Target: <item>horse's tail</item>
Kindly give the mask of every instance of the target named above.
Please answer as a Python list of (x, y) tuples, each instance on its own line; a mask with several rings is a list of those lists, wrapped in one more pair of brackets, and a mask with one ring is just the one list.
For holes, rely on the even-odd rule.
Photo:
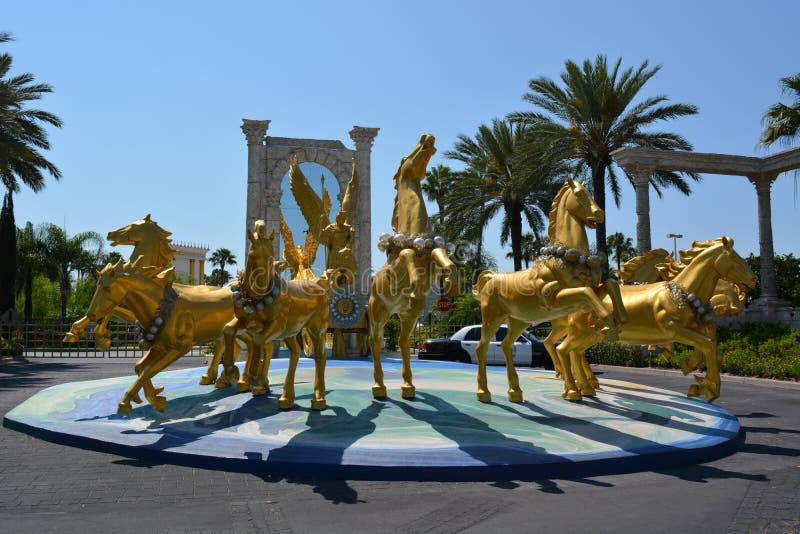
[(477, 283), (473, 287), (472, 291), (475, 296), (479, 297), (482, 290), (486, 283), (497, 276), (496, 272), (489, 270), (485, 270), (480, 273)]

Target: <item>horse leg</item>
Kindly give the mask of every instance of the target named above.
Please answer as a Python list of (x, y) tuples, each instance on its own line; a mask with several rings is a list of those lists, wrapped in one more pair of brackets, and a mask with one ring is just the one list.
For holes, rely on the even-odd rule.
[(557, 378), (562, 376), (561, 363), (556, 350), (556, 345), (557, 341), (565, 336), (567, 331), (568, 322), (568, 317), (563, 317), (551, 320), (551, 333), (544, 339), (543, 343), (553, 363)]
[[(290, 352), (288, 369), (285, 377), (282, 394), (279, 399), (279, 409), (289, 409), (295, 407), (295, 392), (294, 388), (296, 367), (300, 356), (300, 349), (296, 339), (293, 338), (285, 340)], [(272, 343), (268, 342), (269, 348), (265, 348), (265, 352), (272, 350)]]
[(673, 320), (668, 326), (672, 327), (675, 332), (674, 340), (685, 344), (694, 346), (703, 356), (703, 360), (706, 366), (706, 376), (695, 375), (695, 379), (698, 383), (689, 387), (688, 396), (696, 396), (703, 395), (709, 403), (719, 397), (720, 391), (720, 382), (719, 363), (717, 357), (717, 345), (715, 337), (693, 330)]
[(482, 305), (482, 314), (484, 318), (482, 323), (481, 334), (481, 338), (476, 347), (476, 356), (478, 364), (478, 380), (477, 398), (480, 402), (491, 403), (491, 394), (488, 385), (486, 370), (486, 361), (489, 344), (505, 318), (503, 317), (493, 317), (486, 319), (489, 314), (485, 312)]
[(513, 359), (513, 344), (527, 327), (529, 323), (516, 319), (509, 319), (507, 334), (501, 345), (506, 364), (509, 388), (507, 393), (509, 401), (520, 403), (523, 401), (523, 394), (519, 385), (519, 381)]
[(583, 396), (596, 396), (595, 388), (599, 383), (590, 368), (584, 354), (584, 350), (604, 338), (592, 325), (596, 316), (592, 314), (572, 314), (569, 319), (570, 325), (574, 327), (570, 348), (568, 365), (570, 365), (578, 388)]
[(239, 318), (234, 318), (224, 326), (223, 333), (225, 349), (222, 357), (223, 365), (223, 374), (219, 377), (215, 383), (215, 387), (220, 388), (236, 384), (239, 378), (239, 373), (238, 369), (235, 365), (234, 352), (235, 339), (239, 322)]
[(383, 339), (383, 329), (389, 318), (386, 311), (378, 297), (373, 295), (370, 299), (368, 318), (369, 337), (370, 351), (373, 359), (374, 377), (374, 384), (372, 387), (372, 393), (374, 398), (385, 398), (387, 395), (387, 391), (384, 381), (384, 375), (382, 370), (381, 357), (381, 347)]
[(401, 388), (401, 392), (402, 398), (411, 399), (415, 398), (415, 388), (412, 382), (412, 372), (410, 362), (410, 353), (411, 337), (419, 312), (415, 307), (411, 312), (401, 316), (400, 319), (401, 324), (399, 335), (399, 342), (402, 360), (402, 370), (403, 384)]
[(314, 387), (314, 397), (311, 403), (312, 410), (323, 410), (327, 408), (325, 397), (325, 379), (326, 353), (323, 341), (325, 333), (327, 329), (323, 326), (318, 329), (318, 335), (312, 336), (314, 347), (315, 372)]
[(202, 385), (209, 385), (215, 382), (218, 377), (218, 368), (225, 348), (224, 339), (225, 338), (221, 337), (215, 341), (213, 357), (209, 363), (207, 371), (201, 378), (199, 384)]
[(240, 335), (247, 346), (248, 355), (246, 360), (243, 372), (236, 385), (237, 389), (237, 392), (245, 392), (250, 391), (250, 376), (252, 364), (254, 358), (260, 358), (260, 352), (263, 348), (256, 345), (251, 334), (246, 332)]
[(118, 406), (118, 413), (127, 413), (131, 411), (130, 401), (138, 397), (138, 390), (144, 387), (146, 398), (157, 411), (162, 412), (165, 410), (166, 402), (166, 397), (158, 395), (164, 388), (153, 388), (151, 380), (154, 375), (161, 371), (191, 349), (191, 346), (178, 349), (162, 349), (159, 347), (153, 347), (143, 359), (147, 358), (147, 362), (140, 369), (141, 373), (135, 382), (129, 388)]

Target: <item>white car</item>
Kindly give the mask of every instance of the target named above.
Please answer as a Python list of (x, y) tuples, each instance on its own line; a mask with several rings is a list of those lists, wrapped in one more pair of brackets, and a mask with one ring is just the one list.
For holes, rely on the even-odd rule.
[[(467, 363), (478, 363), (475, 351), (481, 336), (481, 325), (473, 325), (462, 328), (449, 338), (424, 340), (419, 353), (419, 359), (430, 360), (461, 361)], [(539, 367), (552, 368), (552, 364), (541, 341), (526, 331), (513, 343), (513, 359), (515, 365), (528, 365)], [(498, 330), (490, 343), (487, 353), (487, 364), (505, 365), (505, 360), (502, 352), (501, 343), (507, 335), (507, 325), (503, 324)]]

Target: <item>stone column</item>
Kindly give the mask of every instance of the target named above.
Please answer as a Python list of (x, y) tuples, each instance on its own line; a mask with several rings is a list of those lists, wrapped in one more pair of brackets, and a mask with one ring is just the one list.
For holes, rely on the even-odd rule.
[(761, 288), (761, 297), (757, 300), (768, 301), (777, 301), (774, 260), (773, 237), (771, 221), (771, 186), (777, 175), (773, 174), (763, 175), (747, 176), (754, 185), (757, 193), (758, 203), (758, 218), (761, 278), (760, 282)]
[(349, 134), (356, 147), (356, 168), (358, 175), (358, 197), (357, 206), (358, 220), (356, 228), (355, 250), (357, 263), (359, 270), (359, 282), (357, 286), (362, 294), (368, 294), (370, 286), (371, 274), (371, 253), (372, 249), (371, 236), (371, 147), (380, 128), (373, 128), (354, 126)]
[[(262, 210), (261, 200), (264, 188), (266, 169), (265, 136), (271, 120), (256, 120), (242, 119), (241, 128), (246, 137), (248, 149), (248, 173), (246, 223), (246, 229), (251, 230), (256, 219), (260, 217)], [(245, 239), (245, 254), (249, 249), (249, 241)]]
[(191, 285), (195, 285), (197, 284), (197, 280), (195, 278), (195, 259), (189, 259), (189, 277), (188, 284)]
[(640, 255), (652, 249), (650, 223), (649, 190), (649, 184), (650, 176), (654, 170), (652, 167), (647, 167), (639, 165), (636, 165), (626, 168), (626, 171), (633, 179), (636, 196), (636, 203), (637, 225), (636, 236), (637, 240), (636, 245), (637, 251)]
[(204, 285), (205, 279), (204, 272), (204, 268), (205, 260), (200, 258), (199, 263), (199, 272), (198, 281), (199, 285)]

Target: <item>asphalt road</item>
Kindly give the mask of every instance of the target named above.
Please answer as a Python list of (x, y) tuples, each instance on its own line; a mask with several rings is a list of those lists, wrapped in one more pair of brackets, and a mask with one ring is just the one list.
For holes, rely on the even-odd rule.
[[(533, 480), (487, 483), (387, 482), (280, 478), (147, 463), (113, 455), (57, 445), (0, 427), (0, 532), (163, 532), (167, 533), (334, 532), (448, 533), (453, 532), (705, 532), (800, 532), (800, 385), (765, 381), (743, 381), (725, 377), (718, 404), (737, 416), (747, 436), (737, 453), (711, 463), (657, 471), (589, 478)], [(39, 390), (63, 382), (132, 374), (133, 360), (40, 359), (0, 364), (0, 416)], [(684, 392), (693, 380), (676, 373), (596, 366), (599, 377), (627, 380)], [(202, 358), (184, 358), (173, 367), (203, 366)]]

